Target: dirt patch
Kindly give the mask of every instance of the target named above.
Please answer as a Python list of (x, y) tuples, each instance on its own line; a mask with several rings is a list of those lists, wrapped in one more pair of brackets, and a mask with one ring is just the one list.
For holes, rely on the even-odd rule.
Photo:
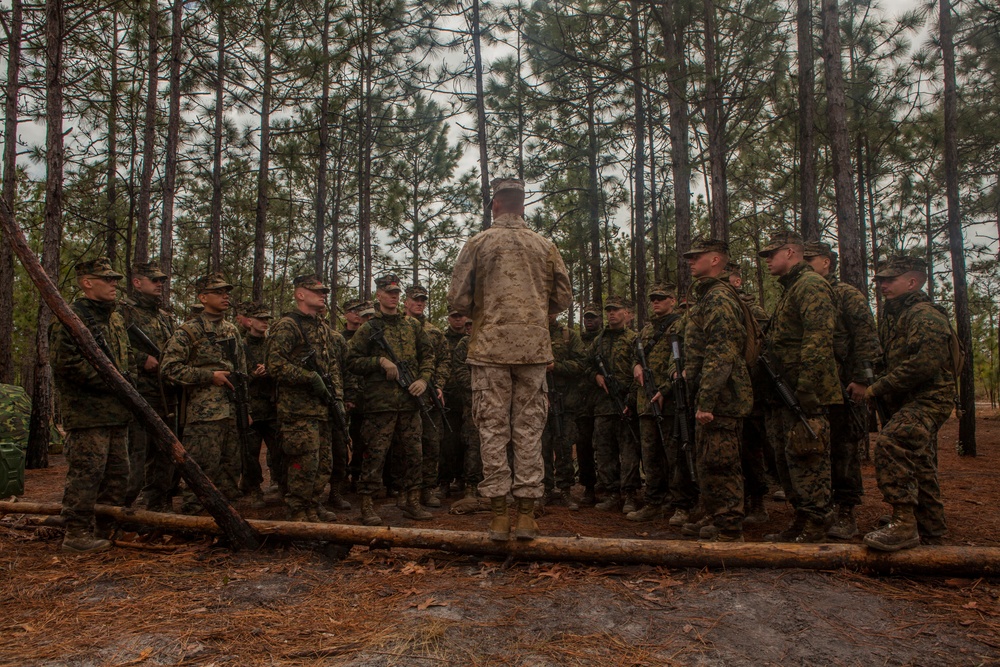
[[(740, 570), (714, 572), (643, 567), (590, 567), (559, 563), (512, 563), (409, 550), (373, 551), (355, 548), (345, 561), (332, 561), (318, 545), (283, 546), (254, 554), (231, 554), (204, 541), (157, 535), (150, 541), (170, 552), (122, 548), (85, 558), (67, 558), (58, 550), (61, 530), (17, 525), (8, 517), (0, 527), (0, 665), (416, 665), (830, 665), (968, 665), (1000, 663), (999, 584), (991, 580), (875, 578), (840, 572)], [(1000, 517), (992, 510), (1000, 496), (1000, 420), (980, 419), (979, 458), (959, 458), (954, 452), (956, 422), (947, 424), (940, 437), (941, 480), (950, 529), (949, 544), (1000, 546)], [(665, 522), (635, 525), (609, 513), (552, 508), (540, 521), (546, 534), (677, 538)], [(28, 472), (28, 500), (59, 501), (65, 466), (58, 456), (49, 470)], [(867, 496), (858, 516), (865, 530), (885, 511), (869, 466), (865, 466)], [(487, 520), (483, 515), (454, 516), (437, 509), (435, 527), (480, 531)], [(770, 522), (747, 532), (753, 541), (790, 520), (788, 507), (769, 500)], [(387, 500), (380, 511), (390, 525), (410, 525)], [(247, 516), (281, 518), (282, 510), (275, 501), (266, 510), (246, 511)], [(356, 509), (343, 518), (356, 522)]]

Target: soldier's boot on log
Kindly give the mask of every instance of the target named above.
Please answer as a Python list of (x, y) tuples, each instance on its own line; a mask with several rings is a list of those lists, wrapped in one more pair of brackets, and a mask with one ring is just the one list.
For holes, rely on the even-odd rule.
[(491, 510), (493, 515), (488, 529), (489, 538), (494, 541), (504, 542), (509, 540), (510, 522), (507, 506), (506, 496), (490, 497)]
[(602, 511), (617, 511), (620, 507), (620, 496), (616, 493), (610, 493), (605, 498), (605, 499), (595, 505), (595, 508)]
[(833, 524), (827, 532), (828, 536), (835, 539), (850, 539), (856, 536), (859, 531), (857, 525), (853, 506), (849, 506), (839, 505), (837, 511), (836, 516)]
[(317, 517), (320, 522), (331, 523), (337, 521), (337, 515), (333, 512), (325, 508), (321, 503), (317, 502), (314, 510)]
[(424, 488), (420, 490), (420, 503), (426, 507), (435, 508), (440, 508), (442, 504), (441, 500), (436, 495), (431, 488)]
[(371, 495), (361, 495), (361, 520), (364, 526), (378, 526), (382, 525), (382, 518), (375, 512), (373, 499)]
[(800, 535), (806, 524), (806, 516), (796, 513), (795, 517), (790, 525), (779, 533), (765, 534), (764, 540), (770, 542), (790, 542)]
[(83, 528), (77, 527), (69, 527), (66, 531), (61, 547), (63, 551), (80, 554), (89, 553), (95, 553), (105, 551), (111, 548), (112, 544), (109, 540), (96, 538), (90, 531)]
[(344, 498), (338, 485), (334, 484), (332, 487), (328, 498), (327, 505), (332, 509), (336, 511), (348, 511), (352, 509), (352, 505)]
[(535, 504), (535, 500), (531, 498), (517, 498), (518, 511), (515, 529), (515, 538), (522, 540), (531, 540), (539, 537), (539, 529), (534, 517)]
[(652, 503), (648, 503), (640, 509), (635, 511), (629, 512), (626, 516), (626, 520), (637, 522), (646, 522), (663, 519), (663, 509), (662, 505)]
[(894, 505), (892, 518), (889, 524), (865, 535), (864, 542), (868, 547), (881, 551), (891, 552), (914, 547), (921, 544), (914, 512), (914, 507), (910, 505)]
[(749, 498), (748, 503), (748, 510), (744, 522), (745, 525), (757, 525), (765, 523), (769, 520), (769, 516), (764, 504), (764, 500), (762, 496), (754, 496)]
[(410, 519), (422, 521), (432, 519), (433, 515), (425, 510), (420, 505), (420, 499), (421, 489), (411, 489), (403, 493), (402, 491), (399, 498), (402, 502), (397, 504), (404, 516)]

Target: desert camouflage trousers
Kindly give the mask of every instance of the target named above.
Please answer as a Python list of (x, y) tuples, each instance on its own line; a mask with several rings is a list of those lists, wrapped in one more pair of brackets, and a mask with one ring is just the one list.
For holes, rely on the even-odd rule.
[(951, 414), (952, 406), (910, 402), (895, 412), (879, 434), (875, 442), (874, 455), (877, 482), (886, 502), (893, 505), (913, 505), (915, 509), (919, 531), (922, 536), (939, 537), (947, 532), (937, 473), (937, 431)]
[(67, 527), (78, 527), (89, 531), (94, 529), (94, 507), (96, 503), (111, 505), (122, 505), (125, 499), (129, 476), (128, 427), (124, 425), (116, 427), (100, 427), (69, 430), (66, 440), (66, 457), (68, 465), (61, 514)]
[(402, 456), (401, 478), (395, 481), (405, 491), (420, 488), (422, 476), (421, 468), (422, 458), (422, 430), (421, 413), (415, 409), (411, 411), (377, 412), (365, 414), (362, 424), (362, 436), (367, 445), (362, 461), (358, 492), (363, 495), (374, 495), (380, 490), (387, 456), (394, 439)]
[(281, 422), (281, 446), (284, 457), (286, 484), (285, 502), (290, 511), (294, 512), (316, 506), (329, 478), (332, 464), (332, 424), (328, 421), (303, 419)]
[[(235, 419), (230, 418), (221, 420), (186, 424), (184, 428), (184, 445), (190, 455), (199, 465), (218, 490), (231, 500), (239, 496), (238, 484), (242, 466), (239, 450), (239, 441)], [(202, 505), (191, 488), (186, 486), (182, 494), (182, 512), (192, 514), (201, 511)]]
[[(543, 494), (544, 467), (541, 440), (548, 413), (545, 378), (546, 364), (504, 366), (488, 365), (470, 365), (471, 373), (473, 417), (480, 433), (483, 480), (479, 485), (480, 494), (485, 497), (505, 496), (510, 491), (515, 497), (540, 498)], [(514, 469), (512, 474), (507, 457), (508, 444), (513, 446)]]
[(799, 418), (790, 410), (782, 406), (769, 406), (766, 417), (766, 425), (769, 438), (774, 445), (777, 472), (787, 499), (795, 510), (806, 519), (825, 521), (830, 511), (831, 493), (830, 426), (826, 415), (807, 416), (808, 421), (817, 437), (813, 439)]
[(697, 424), (695, 431), (696, 466), (700, 498), (707, 515), (711, 516), (714, 525), (721, 530), (741, 531), (744, 514), (744, 490), (741, 454), (742, 418), (718, 417), (706, 424)]

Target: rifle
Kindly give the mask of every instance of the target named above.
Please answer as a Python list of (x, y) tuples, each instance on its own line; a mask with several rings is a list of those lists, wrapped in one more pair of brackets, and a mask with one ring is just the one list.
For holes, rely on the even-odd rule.
[(642, 386), (650, 407), (650, 411), (656, 421), (657, 427), (660, 434), (662, 443), (666, 444), (669, 440), (663, 430), (663, 414), (661, 409), (658, 404), (653, 401), (653, 397), (656, 395), (657, 391), (654, 378), (651, 370), (648, 366), (641, 338), (636, 338), (636, 345), (639, 362), (642, 369), (643, 382)]
[(555, 388), (554, 375), (552, 372), (547, 372), (547, 377), (549, 404), (549, 409), (552, 417), (553, 431), (556, 438), (562, 441), (565, 437), (564, 415), (565, 411), (562, 393)]
[(686, 380), (683, 374), (684, 364), (683, 350), (680, 336), (676, 334), (671, 334), (670, 339), (672, 355), (675, 365), (676, 372), (671, 381), (677, 415), (675, 422), (675, 427), (681, 447), (681, 451), (684, 453), (691, 479), (696, 481), (697, 477), (692, 448), (692, 441), (691, 426), (694, 422), (694, 416), (691, 405), (688, 400), (688, 388)]
[(786, 407), (794, 413), (805, 426), (812, 439), (818, 439), (817, 435), (809, 423), (803, 410), (797, 398), (782, 376), (775, 370), (768, 357), (766, 351), (759, 356), (760, 365), (771, 380), (779, 397)]
[[(872, 400), (883, 429), (890, 419), (889, 413), (882, 401), (877, 397), (873, 397)], [(873, 386), (875, 379), (871, 363), (867, 361), (863, 363), (863, 370), (868, 386)]]
[[(379, 345), (392, 363), (396, 365), (398, 373), (396, 381), (404, 390), (408, 391), (410, 387), (416, 380), (407, 363), (399, 359), (385, 337), (384, 327), (373, 327), (370, 340)], [(420, 410), (427, 418), (432, 427), (437, 429), (431, 417), (432, 408), (440, 413), (444, 425), (447, 431), (453, 432), (446, 415), (446, 409), (441, 401), (436, 387), (432, 381), (428, 381), (427, 388), (422, 396), (413, 396)], [(429, 402), (424, 398), (429, 394)]]
[(238, 356), (236, 348), (239, 342), (235, 336), (223, 339), (216, 339), (222, 346), (225, 353), (233, 368), (228, 378), (233, 386), (237, 432), (240, 443), (240, 457), (242, 464), (244, 476), (254, 467), (254, 462), (251, 457), (251, 452), (257, 449), (260, 441), (255, 435), (251, 428), (250, 415), (249, 379), (246, 373), (238, 371)]
[(130, 372), (119, 367), (116, 358), (112, 352), (103, 332), (98, 326), (92, 313), (83, 308), (83, 320), (93, 336), (98, 347), (106, 356), (118, 372), (131, 384), (135, 387), (136, 381)]
[(620, 417), (627, 425), (634, 438), (638, 441), (637, 437), (627, 414), (627, 405), (625, 401), (626, 392), (617, 379), (608, 369), (602, 354), (598, 351), (594, 356), (598, 367), (599, 374), (604, 377), (607, 391), (611, 398)]
[(158, 359), (161, 357), (161, 351), (157, 345), (153, 342), (141, 327), (134, 323), (132, 323), (127, 328), (128, 333), (145, 347), (147, 352)]
[(343, 401), (336, 397), (335, 388), (330, 374), (322, 372), (316, 359), (317, 349), (310, 347), (306, 355), (300, 360), (299, 365), (317, 373), (323, 381), (329, 395), (324, 396), (324, 401), (328, 407), (331, 419), (344, 436), (349, 450), (352, 445), (347, 414)]

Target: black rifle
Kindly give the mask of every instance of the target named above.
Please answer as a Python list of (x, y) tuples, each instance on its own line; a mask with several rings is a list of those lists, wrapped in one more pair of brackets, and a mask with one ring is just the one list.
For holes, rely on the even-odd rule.
[(98, 326), (92, 313), (83, 308), (83, 319), (85, 324), (90, 331), (98, 347), (105, 355), (118, 372), (131, 384), (135, 387), (136, 381), (130, 372), (119, 367), (117, 360), (110, 348), (102, 330)]
[(240, 455), (244, 476), (255, 466), (250, 452), (257, 450), (261, 438), (255, 434), (251, 427), (250, 413), (249, 379), (246, 373), (238, 371), (238, 362), (237, 345), (241, 344), (235, 336), (223, 339), (215, 339), (223, 348), (225, 354), (232, 366), (232, 370), (229, 375), (230, 382), (233, 386), (237, 432), (240, 444)]
[[(398, 358), (392, 347), (385, 338), (384, 327), (372, 327), (373, 331), (369, 339), (380, 346), (388, 358), (397, 368), (397, 375), (396, 382), (407, 392), (416, 379), (406, 363)], [(423, 395), (413, 397), (422, 413), (428, 418), (428, 422), (437, 430), (431, 417), (432, 409), (438, 410), (447, 431), (452, 432), (451, 426), (447, 418), (446, 409), (438, 395), (438, 391), (433, 382), (429, 381)], [(425, 397), (429, 394), (429, 402)]]
[(562, 393), (555, 388), (554, 375), (552, 372), (548, 372), (547, 377), (549, 405), (550, 413), (552, 417), (553, 431), (554, 436), (560, 440), (565, 439), (565, 430), (564, 417), (565, 411)]
[(818, 439), (817, 435), (809, 423), (807, 418), (796, 396), (784, 379), (774, 368), (765, 352), (760, 355), (759, 359), (760, 365), (771, 380), (779, 397), (786, 407), (794, 413), (805, 426), (812, 439)]
[[(882, 401), (877, 397), (873, 397), (872, 400), (883, 429), (890, 419), (889, 413)], [(863, 370), (868, 386), (872, 386), (875, 380), (874, 373), (870, 362), (863, 362)]]
[(348, 447), (352, 446), (346, 409), (342, 400), (336, 397), (335, 388), (330, 374), (322, 372), (317, 361), (315, 348), (310, 347), (306, 355), (300, 360), (299, 365), (317, 373), (321, 378), (327, 390), (324, 400), (329, 410), (330, 416), (335, 425), (343, 434)]
[(609, 370), (601, 353), (598, 351), (595, 355), (595, 360), (598, 367), (599, 374), (603, 376), (605, 380), (606, 393), (609, 394), (622, 421), (626, 422), (630, 432), (637, 441), (639, 440), (631, 424), (629, 416), (627, 413), (626, 392), (617, 379)]
[(661, 438), (662, 443), (666, 444), (669, 440), (663, 429), (663, 413), (659, 406), (653, 399), (657, 392), (655, 381), (651, 370), (648, 365), (642, 343), (641, 338), (636, 338), (636, 345), (639, 362), (642, 369), (643, 382), (642, 386), (650, 407), (650, 411), (656, 422)]
[(161, 357), (161, 351), (157, 345), (153, 342), (141, 327), (134, 323), (128, 326), (127, 330), (131, 337), (143, 345), (148, 353), (158, 359)]
[(680, 336), (676, 334), (671, 334), (670, 338), (672, 357), (674, 361), (676, 372), (671, 381), (676, 413), (675, 428), (681, 448), (684, 453), (691, 479), (696, 481), (697, 477), (692, 446), (692, 427), (694, 423), (694, 413), (688, 398), (688, 388), (686, 380), (683, 374), (684, 364), (683, 349)]

